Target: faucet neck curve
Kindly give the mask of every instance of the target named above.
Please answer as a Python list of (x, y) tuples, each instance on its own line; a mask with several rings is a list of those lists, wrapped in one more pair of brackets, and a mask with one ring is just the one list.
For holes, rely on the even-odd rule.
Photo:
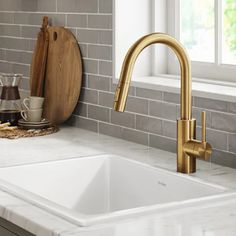
[(142, 51), (144, 49), (150, 45), (159, 43), (164, 44), (170, 47), (175, 53), (177, 57), (180, 64), (181, 74), (181, 120), (189, 120), (192, 118), (191, 99), (191, 70), (190, 61), (188, 57), (187, 53), (182, 45), (174, 38), (169, 35), (161, 33), (152, 33), (141, 38), (130, 48), (124, 60), (120, 77), (119, 84), (117, 88), (116, 94), (115, 98), (114, 109), (118, 111), (124, 111), (127, 95), (128, 97), (128, 91), (133, 71), (134, 65), (138, 56)]

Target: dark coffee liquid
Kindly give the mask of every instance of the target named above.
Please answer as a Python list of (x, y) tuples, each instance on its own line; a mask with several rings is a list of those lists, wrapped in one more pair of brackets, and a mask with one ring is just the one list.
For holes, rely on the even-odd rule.
[(1, 123), (9, 122), (14, 126), (18, 124), (18, 120), (21, 119), (21, 115), (20, 111), (16, 110), (0, 110), (0, 119)]

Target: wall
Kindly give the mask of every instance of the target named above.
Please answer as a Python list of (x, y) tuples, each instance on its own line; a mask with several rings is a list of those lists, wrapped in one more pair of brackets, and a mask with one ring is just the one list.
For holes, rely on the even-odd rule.
[[(64, 25), (70, 28), (77, 37), (80, 45), (84, 63), (84, 80), (83, 87), (78, 105), (68, 123), (72, 125), (146, 145), (174, 152), (176, 145), (176, 119), (179, 115), (179, 96), (175, 94), (132, 87), (130, 91), (130, 95), (125, 113), (116, 113), (112, 109), (114, 87), (112, 81), (112, 0), (0, 0), (0, 71), (23, 73), (24, 79), (21, 90), (27, 94), (29, 79), (29, 67), (34, 46), (36, 33), (39, 29), (43, 15), (48, 15), (53, 25)], [(200, 113), (203, 109), (207, 111), (207, 135), (214, 148), (212, 160), (213, 162), (236, 168), (236, 103), (232, 103), (195, 97), (193, 97), (193, 115), (198, 121), (199, 126)]]

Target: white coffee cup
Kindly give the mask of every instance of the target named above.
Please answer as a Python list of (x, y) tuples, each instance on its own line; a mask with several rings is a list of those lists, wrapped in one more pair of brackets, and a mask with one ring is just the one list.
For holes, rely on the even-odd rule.
[(23, 103), (26, 109), (29, 110), (41, 109), (43, 106), (44, 99), (43, 97), (31, 96), (26, 98), (23, 101)]
[(36, 109), (32, 110), (22, 110), (21, 113), (22, 118), (26, 121), (31, 122), (40, 122), (42, 119), (42, 115), (43, 109)]

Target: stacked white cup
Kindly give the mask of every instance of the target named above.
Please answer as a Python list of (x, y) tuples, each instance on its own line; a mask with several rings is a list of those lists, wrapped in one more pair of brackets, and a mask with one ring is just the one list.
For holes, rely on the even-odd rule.
[(43, 97), (31, 96), (26, 98), (23, 101), (23, 105), (25, 106), (26, 110), (22, 110), (21, 113), (22, 118), (26, 121), (31, 122), (39, 122), (42, 120), (43, 106), (44, 99)]

